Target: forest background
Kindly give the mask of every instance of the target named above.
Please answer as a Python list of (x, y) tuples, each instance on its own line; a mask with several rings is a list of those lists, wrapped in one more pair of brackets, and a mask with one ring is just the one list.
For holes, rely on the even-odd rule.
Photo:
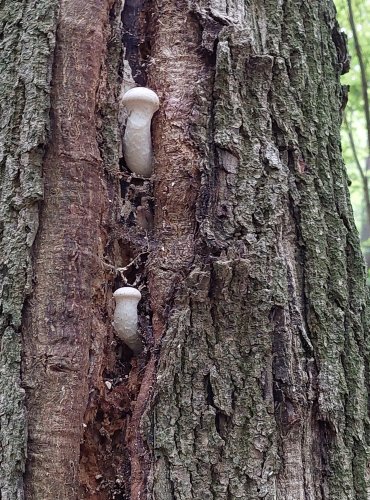
[(370, 283), (370, 191), (369, 187), (370, 169), (370, 114), (368, 92), (370, 48), (370, 0), (336, 0), (335, 2), (338, 12), (338, 20), (342, 29), (348, 37), (348, 44), (351, 57), (349, 72), (342, 76), (342, 84), (349, 86), (348, 103), (345, 111), (342, 132), (342, 140), (343, 154), (351, 184), (350, 191), (356, 224), (361, 238), (361, 246), (367, 263), (368, 273), (368, 279)]

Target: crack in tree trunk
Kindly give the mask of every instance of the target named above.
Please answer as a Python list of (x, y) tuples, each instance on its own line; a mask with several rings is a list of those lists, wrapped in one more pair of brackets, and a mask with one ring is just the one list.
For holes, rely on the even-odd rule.
[[(202, 0), (193, 2), (161, 0), (155, 4), (131, 0), (123, 6), (123, 41), (119, 34), (121, 2), (61, 0), (52, 79), (51, 134), (43, 164), (44, 197), (38, 230), (38, 203), (42, 195), (41, 169), (49, 103), (44, 94), (31, 106), (37, 83), (29, 83), (30, 65), (24, 45), (11, 60), (12, 81), (6, 86), (12, 125), (0, 139), (7, 152), (1, 163), (4, 256), (1, 337), (1, 403), (0, 492), (6, 500), (22, 499), (25, 427), (22, 389), (19, 382), (20, 328), (23, 332), (22, 377), (28, 412), (28, 457), (24, 491), (29, 499), (234, 499), (365, 499), (369, 498), (368, 423), (369, 352), (367, 295), (363, 262), (349, 202), (347, 179), (340, 153), (339, 134), (342, 91), (338, 78), (348, 60), (331, 2), (228, 2), (214, 6)], [(154, 175), (147, 181), (131, 175), (119, 153), (121, 113), (117, 106), (120, 77), (126, 85), (147, 85), (159, 94), (161, 106), (153, 121)], [(43, 0), (40, 5), (24, 0), (24, 11), (11, 14), (8, 1), (6, 15), (27, 28), (25, 38), (44, 22), (44, 33), (27, 43), (34, 48), (34, 80), (48, 87), (56, 21), (57, 2)], [(146, 349), (137, 358), (114, 336), (112, 291), (123, 284), (140, 288), (139, 329)], [(21, 36), (17, 27), (11, 47), (19, 46)], [(8, 439), (12, 441), (9, 454), (3, 453)], [(18, 249), (12, 254), (11, 231)], [(122, 48), (127, 60), (119, 64)], [(34, 127), (29, 114), (35, 113)]]

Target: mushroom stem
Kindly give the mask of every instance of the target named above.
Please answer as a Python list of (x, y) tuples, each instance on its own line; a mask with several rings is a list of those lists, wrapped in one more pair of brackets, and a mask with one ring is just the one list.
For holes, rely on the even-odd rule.
[(137, 289), (129, 287), (123, 287), (116, 290), (113, 295), (116, 302), (116, 307), (114, 313), (114, 320), (113, 325), (117, 335), (135, 354), (139, 354), (143, 349), (142, 341), (137, 330), (138, 317), (137, 312), (137, 305), (141, 298), (141, 294)]
[(159, 104), (159, 99), (155, 92), (147, 88), (141, 87), (137, 87), (130, 90), (123, 95), (121, 101), (129, 113), (123, 140), (123, 149), (125, 161), (127, 166), (132, 172), (144, 177), (150, 177), (152, 172), (152, 157), (151, 126), (151, 120), (154, 113), (158, 110)]

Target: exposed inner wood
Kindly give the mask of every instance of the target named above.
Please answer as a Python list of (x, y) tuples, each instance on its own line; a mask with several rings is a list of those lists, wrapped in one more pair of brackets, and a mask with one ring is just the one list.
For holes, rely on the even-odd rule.
[(52, 85), (51, 138), (43, 167), (45, 191), (41, 214), (39, 231), (34, 250), (34, 290), (25, 310), (23, 328), (23, 382), (26, 389), (26, 401), (28, 413), (28, 456), (25, 480), (26, 498), (77, 498), (78, 476), (84, 412), (91, 394), (89, 383), (90, 364), (96, 349), (101, 351), (106, 333), (105, 318), (105, 299), (106, 277), (101, 263), (106, 242), (105, 224), (109, 205), (102, 161), (97, 141), (95, 108), (106, 44), (105, 37), (109, 11), (109, 2), (94, 1), (78, 2), (63, 0), (60, 7)]
[[(349, 202), (346, 175), (340, 153), (339, 133), (342, 92), (338, 77), (346, 65), (344, 41), (337, 27), (332, 2), (223, 2), (216, 9), (204, 2), (128, 0), (123, 9), (123, 40), (118, 22), (122, 6), (118, 0), (61, 1), (52, 82), (50, 143), (43, 164), (45, 192), (33, 254), (34, 277), (23, 315), (23, 377), (28, 415), (28, 458), (25, 479), (26, 497), (48, 499), (141, 500), (261, 498), (330, 500), (367, 499), (368, 439), (367, 435), (368, 337), (365, 320), (366, 288), (360, 250)], [(147, 181), (131, 175), (119, 154), (117, 97), (122, 76), (121, 52), (124, 47), (135, 84), (148, 86), (159, 94), (161, 106), (153, 121), (154, 175)], [(140, 288), (139, 327), (146, 348), (137, 358), (116, 337), (111, 327), (114, 289), (128, 284)]]

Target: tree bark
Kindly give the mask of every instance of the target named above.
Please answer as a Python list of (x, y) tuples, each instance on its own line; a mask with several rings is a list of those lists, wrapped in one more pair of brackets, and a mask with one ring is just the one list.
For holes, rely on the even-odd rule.
[[(370, 496), (368, 407), (369, 355), (367, 292), (364, 266), (350, 204), (339, 134), (343, 93), (338, 77), (347, 66), (345, 42), (337, 27), (333, 2), (226, 2), (215, 5), (203, 1), (159, 0), (154, 4), (138, 0), (119, 1), (74, 0), (25, 2), (16, 14), (7, 0), (1, 17), (14, 16), (13, 25), (2, 25), (10, 51), (1, 54), (10, 66), (5, 88), (9, 106), (0, 138), (6, 157), (2, 164), (3, 262), (0, 438), (1, 498), (52, 499), (203, 499), (366, 500)], [(125, 91), (134, 84), (149, 86), (159, 94), (161, 106), (153, 121), (154, 173), (149, 181), (130, 175), (120, 151), (123, 118), (117, 103), (120, 83)], [(113, 313), (112, 292), (122, 285), (136, 286), (143, 292), (139, 312), (145, 351), (136, 358), (114, 335), (111, 324)], [(27, 408), (27, 461), (23, 487), (26, 433), (25, 404)], [(22, 382), (19, 374), (22, 331)]]
[[(353, 156), (359, 175), (360, 175), (363, 193), (363, 201), (364, 207), (361, 227), (360, 238), (362, 243), (367, 242), (370, 238), (370, 195), (368, 178), (366, 172), (369, 168), (363, 168), (358, 158), (356, 146), (350, 124), (346, 118), (346, 114), (344, 114), (343, 120), (350, 144)], [(363, 252), (367, 270), (370, 270), (370, 248), (366, 245), (362, 249)]]
[(101, 69), (106, 49), (106, 32), (110, 3), (92, 0), (85, 3), (63, 0), (60, 7), (51, 96), (52, 127), (50, 141), (43, 165), (44, 197), (38, 238), (35, 247), (34, 272), (37, 280), (24, 314), (24, 343), (23, 382), (26, 388), (28, 417), (28, 457), (26, 473), (26, 498), (76, 498), (83, 419), (89, 396), (89, 366), (94, 353), (92, 338), (101, 349), (106, 328), (101, 319), (101, 306), (95, 301), (106, 281), (99, 259), (102, 259), (106, 240), (103, 233), (108, 203), (104, 173), (96, 135), (96, 98), (102, 74)]
[[(193, 113), (174, 120), (176, 126), (187, 133), (200, 152), (201, 186), (194, 215), (199, 225), (196, 234), (194, 259), (172, 298), (158, 370), (155, 403), (153, 410), (154, 446), (153, 485), (156, 499), (187, 498), (279, 498), (283, 499), (368, 498), (366, 422), (367, 418), (366, 361), (368, 343), (364, 326), (365, 294), (364, 270), (348, 200), (347, 179), (340, 155), (339, 139), (341, 91), (338, 79), (345, 61), (331, 3), (310, 2), (306, 5), (251, 2), (245, 12), (229, 4), (216, 12), (197, 2), (192, 13), (199, 20), (197, 54), (203, 49), (204, 68), (216, 67), (210, 80), (204, 71), (196, 81), (191, 73), (179, 71), (183, 96), (189, 90), (193, 98)], [(156, 30), (169, 34), (167, 44), (154, 45), (151, 84), (166, 89), (159, 75), (175, 73), (167, 61), (186, 43), (190, 22), (175, 36), (170, 28), (186, 17), (187, 4), (177, 4), (177, 12), (155, 21)], [(168, 93), (155, 127), (157, 150), (172, 138), (160, 130), (172, 116), (172, 91)], [(175, 183), (171, 188), (173, 198), (178, 200), (184, 190)], [(156, 58), (165, 51), (167, 65)], [(182, 162), (177, 158), (168, 158), (173, 166)], [(167, 227), (166, 216), (161, 224), (157, 221), (156, 227)], [(155, 174), (161, 177), (162, 161)], [(159, 12), (166, 12), (166, 2)]]
[(1, 257), (0, 340), (0, 497), (9, 500), (23, 498), (23, 476), (26, 450), (26, 418), (24, 404), (24, 392), (20, 382), (21, 335), (22, 311), (25, 299), (32, 289), (31, 251), (38, 228), (38, 208), (43, 195), (42, 174), (42, 164), (49, 123), (51, 65), (55, 41), (57, 3), (50, 0), (36, 1), (1, 2), (0, 13), (1, 48), (0, 53), (1, 68), (0, 159), (1, 192), (0, 197)]

